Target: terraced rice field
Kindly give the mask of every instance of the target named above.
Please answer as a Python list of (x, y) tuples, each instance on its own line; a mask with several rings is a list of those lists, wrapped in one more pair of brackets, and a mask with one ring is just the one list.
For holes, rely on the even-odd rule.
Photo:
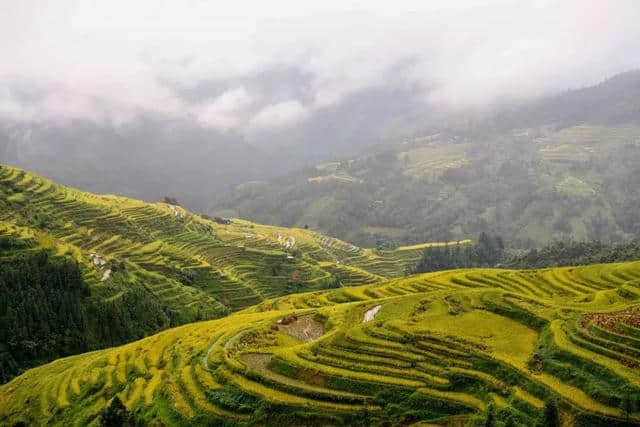
[(412, 176), (422, 176), (439, 172), (453, 168), (458, 168), (470, 162), (466, 155), (465, 150), (468, 148), (466, 144), (447, 144), (430, 142), (423, 146), (398, 153), (398, 159), (405, 162), (405, 174)]
[(640, 128), (634, 125), (602, 126), (584, 124), (563, 129), (547, 137), (538, 139), (539, 152), (542, 158), (551, 164), (564, 165), (586, 162), (591, 158), (603, 155), (607, 150), (637, 141), (640, 134)]
[(459, 426), (485, 412), (492, 403), (499, 420), (508, 416), (518, 425), (535, 425), (545, 402), (557, 398), (564, 425), (640, 425), (640, 413), (625, 414), (620, 408), (625, 396), (640, 397), (640, 262), (534, 270), (471, 269), (424, 274), (367, 285), (291, 295), (271, 299), (224, 318), (182, 326), (121, 347), (63, 359), (29, 371), (0, 388), (0, 424), (18, 422), (61, 425), (98, 423), (101, 411), (116, 394), (143, 421), (159, 420), (168, 425), (276, 425), (371, 425), (382, 420), (392, 425), (420, 422)]
[[(162, 303), (182, 313), (183, 318), (193, 320), (213, 318), (244, 308), (267, 299), (290, 293), (372, 283), (404, 275), (405, 270), (420, 258), (421, 250), (375, 252), (308, 230), (266, 226), (235, 219), (229, 224), (221, 224), (174, 206), (163, 203), (151, 203), (110, 195), (97, 195), (68, 188), (20, 169), (0, 165), (0, 232), (30, 239), (31, 248), (47, 247), (59, 254), (72, 255), (86, 267), (86, 280), (107, 299), (119, 298), (120, 290), (113, 283), (124, 282), (134, 286), (143, 286)], [(93, 264), (95, 254), (105, 264)]]

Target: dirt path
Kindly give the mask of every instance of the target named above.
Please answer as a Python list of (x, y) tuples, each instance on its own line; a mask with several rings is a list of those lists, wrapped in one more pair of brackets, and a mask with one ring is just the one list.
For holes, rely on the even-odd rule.
[(318, 338), (324, 334), (324, 328), (322, 324), (316, 320), (310, 315), (299, 318), (295, 321), (287, 325), (279, 325), (279, 330), (284, 333), (291, 336), (296, 339), (303, 342), (308, 342)]

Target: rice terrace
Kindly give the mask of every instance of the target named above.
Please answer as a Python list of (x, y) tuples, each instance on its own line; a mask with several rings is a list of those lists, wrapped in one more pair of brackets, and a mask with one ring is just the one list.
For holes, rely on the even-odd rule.
[[(605, 419), (612, 425), (625, 425), (639, 420), (619, 408), (628, 395), (638, 393), (640, 341), (638, 310), (632, 304), (640, 292), (640, 262), (532, 271), (475, 270), (425, 274), (376, 284), (276, 298), (222, 319), (182, 326), (121, 347), (67, 358), (31, 370), (2, 387), (2, 420), (40, 423), (49, 420), (61, 425), (90, 423), (116, 394), (130, 410), (139, 412), (145, 420), (159, 419), (170, 424), (198, 424), (216, 421), (234, 424), (273, 423), (367, 424), (382, 416), (391, 420), (409, 413), (412, 420), (431, 419), (449, 423), (484, 412), (492, 404), (498, 412), (506, 408), (516, 422), (531, 426), (548, 399), (557, 397), (563, 417), (578, 425), (595, 425)], [(364, 322), (365, 312), (372, 306), (382, 306), (372, 322)], [(284, 327), (278, 322), (294, 314), (297, 318)], [(304, 336), (304, 330), (315, 323), (316, 334)]]
[[(365, 250), (306, 231), (267, 227), (233, 220), (225, 226), (172, 206), (78, 192), (15, 168), (3, 166), (1, 186), (6, 196), (3, 233), (25, 243), (23, 252), (43, 248), (58, 257), (68, 253), (81, 263), (85, 279), (96, 294), (110, 300), (118, 299), (124, 285), (145, 287), (155, 298), (184, 313), (200, 305), (220, 308), (208, 316), (222, 318), (175, 327), (122, 346), (63, 358), (25, 372), (0, 388), (0, 422), (7, 425), (28, 424), (82, 425), (96, 423), (116, 396), (139, 420), (174, 425), (226, 424), (235, 425), (271, 424), (368, 425), (384, 420), (405, 424), (425, 422), (456, 426), (490, 411), (501, 419), (520, 425), (534, 425), (549, 401), (557, 402), (559, 417), (567, 425), (626, 425), (640, 421), (638, 414), (629, 409), (640, 394), (640, 262), (618, 263), (528, 270), (464, 269), (403, 276), (398, 268), (425, 245), (384, 251)], [(289, 263), (282, 271), (300, 270), (299, 285), (305, 292), (279, 296), (274, 285), (252, 272), (276, 257)], [(53, 212), (60, 220), (43, 227), (34, 219), (37, 212)], [(174, 278), (192, 270), (200, 281), (191, 287)], [(286, 249), (277, 240), (283, 234), (296, 236), (296, 245)], [(234, 298), (233, 288), (252, 290), (253, 300)], [(127, 267), (105, 278), (101, 271), (122, 262)], [(104, 262), (92, 262), (99, 251)]]
[(397, 1), (3, 0), (0, 16), (0, 403), (1, 427), (640, 427), (640, 0), (403, 0)]

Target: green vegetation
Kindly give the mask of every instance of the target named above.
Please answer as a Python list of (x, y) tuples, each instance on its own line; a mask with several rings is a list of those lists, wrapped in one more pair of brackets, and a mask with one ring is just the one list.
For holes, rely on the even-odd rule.
[(45, 250), (25, 250), (19, 252), (0, 250), (0, 367), (0, 382), (6, 382), (25, 368), (33, 366), (64, 356), (120, 344), (140, 338), (171, 325), (170, 314), (166, 307), (159, 306), (155, 297), (139, 288), (128, 289), (121, 287), (116, 300), (91, 297), (91, 290), (83, 279), (80, 264), (66, 257), (55, 257)]
[(505, 250), (504, 243), (499, 236), (490, 236), (484, 232), (479, 235), (477, 243), (463, 246), (457, 245), (455, 246), (426, 248), (419, 262), (411, 271), (411, 273), (419, 273), (473, 267), (494, 267), (505, 258)]
[(148, 203), (116, 196), (95, 195), (68, 188), (17, 168), (0, 165), (0, 295), (4, 298), (0, 307), (0, 324), (4, 334), (0, 343), (0, 381), (4, 382), (23, 368), (71, 354), (120, 344), (144, 337), (165, 328), (195, 321), (217, 318), (272, 297), (297, 292), (366, 284), (401, 276), (418, 261), (424, 247), (373, 250), (360, 248), (309, 230), (264, 226), (240, 220), (207, 219), (184, 210), (174, 198), (166, 198), (165, 203)]
[(87, 347), (83, 330), (87, 320), (82, 308), (82, 301), (89, 292), (88, 287), (83, 283), (81, 274), (77, 265), (71, 262), (52, 262), (45, 251), (28, 256), (22, 256), (15, 260), (2, 259), (0, 267), (0, 340), (2, 347), (0, 355), (0, 381), (5, 382), (16, 374), (21, 363), (39, 359), (50, 360), (65, 355), (87, 351)]
[[(91, 350), (27, 370), (0, 387), (0, 424), (124, 425), (376, 425), (426, 423), (445, 425), (640, 425), (640, 262), (593, 263), (638, 258), (637, 241), (612, 247), (598, 243), (556, 243), (540, 250), (506, 255), (502, 240), (482, 233), (475, 244), (467, 241), (389, 247), (383, 242), (375, 249), (363, 249), (309, 230), (265, 226), (237, 219), (205, 218), (186, 211), (177, 204), (149, 203), (113, 196), (100, 196), (69, 189), (18, 169), (2, 166), (0, 173), (0, 271), (1, 373), (6, 380), (24, 368), (61, 356)], [(586, 263), (590, 265), (525, 270), (486, 268), (500, 262), (517, 266)], [(415, 269), (433, 270), (457, 269), (404, 276)]]
[(640, 260), (640, 240), (636, 239), (629, 242), (617, 244), (607, 244), (597, 241), (584, 242), (566, 241), (557, 241), (538, 249), (532, 249), (525, 251), (506, 249), (502, 240), (499, 236), (491, 236), (485, 233), (481, 233), (476, 243), (463, 245), (451, 245), (444, 247), (432, 246), (425, 249), (421, 259), (410, 272), (415, 273), (474, 267), (536, 268), (607, 263)]
[(512, 246), (520, 248), (536, 247), (554, 240), (599, 240), (609, 242), (624, 241), (640, 234), (640, 225), (636, 214), (640, 208), (640, 187), (636, 185), (640, 155), (640, 128), (636, 123), (563, 121), (553, 117), (528, 120), (522, 119), (510, 121), (501, 116), (495, 119), (495, 128), (486, 122), (451, 125), (424, 136), (370, 148), (358, 157), (297, 171), (269, 182), (243, 184), (213, 204), (213, 212), (225, 212), (257, 221), (288, 226), (307, 225), (322, 232), (366, 246), (415, 244), (424, 241), (451, 241), (477, 235), (484, 231), (500, 235)]
[(551, 266), (583, 265), (614, 262), (630, 261), (640, 259), (640, 240), (635, 239), (630, 242), (612, 245), (596, 241), (586, 242), (564, 241), (557, 241), (538, 249), (532, 249), (521, 253), (513, 254), (502, 263), (511, 268), (537, 268)]
[[(640, 397), (640, 262), (633, 262), (530, 270), (470, 269), (428, 273), (367, 285), (283, 296), (265, 301), (224, 318), (177, 327), (123, 346), (65, 358), (30, 370), (0, 388), (0, 423), (101, 424), (107, 416), (126, 416), (131, 423), (161, 422), (168, 425), (276, 425), (381, 425), (423, 422), (445, 425), (616, 425), (640, 424), (637, 402)], [(127, 410), (117, 405), (116, 396)]]

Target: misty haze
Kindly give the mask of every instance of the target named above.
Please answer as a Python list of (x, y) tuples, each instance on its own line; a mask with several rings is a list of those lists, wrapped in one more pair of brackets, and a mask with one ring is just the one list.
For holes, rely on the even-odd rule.
[(0, 425), (185, 426), (617, 426), (640, 425), (640, 5), (634, 0), (532, 1), (490, 0), (267, 2), (6, 0), (0, 18)]

